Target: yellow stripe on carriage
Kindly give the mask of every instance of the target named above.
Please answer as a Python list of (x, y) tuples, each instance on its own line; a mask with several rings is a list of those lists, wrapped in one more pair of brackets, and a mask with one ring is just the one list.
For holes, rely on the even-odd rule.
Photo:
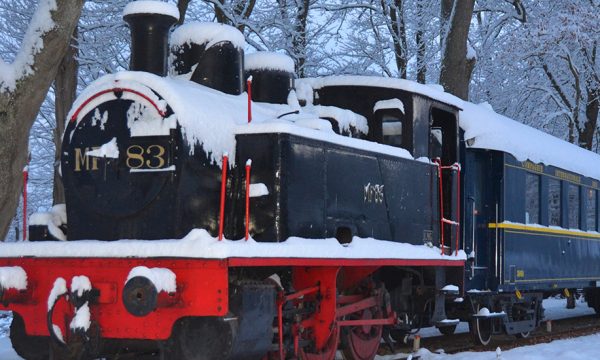
[(580, 231), (576, 231), (565, 229), (558, 229), (543, 227), (531, 226), (523, 224), (509, 223), (489, 223), (488, 226), (491, 229), (495, 229), (518, 230), (536, 233), (535, 235), (549, 234), (566, 235), (564, 236), (580, 237), (594, 239), (600, 239), (600, 233), (591, 233)]

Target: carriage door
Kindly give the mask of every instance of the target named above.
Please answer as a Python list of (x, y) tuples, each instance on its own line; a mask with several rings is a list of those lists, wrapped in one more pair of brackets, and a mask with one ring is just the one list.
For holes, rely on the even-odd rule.
[(438, 203), (440, 223), (440, 246), (443, 246), (446, 253), (454, 252), (457, 248), (458, 241), (460, 234), (460, 202), (459, 200), (460, 172), (458, 164), (458, 129), (457, 118), (455, 113), (437, 108), (431, 108), (429, 143), (429, 155), (431, 159), (439, 164), (438, 175)]

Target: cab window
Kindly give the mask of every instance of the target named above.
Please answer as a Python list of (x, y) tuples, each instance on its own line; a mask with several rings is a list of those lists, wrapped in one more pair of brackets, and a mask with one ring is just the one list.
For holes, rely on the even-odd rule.
[(387, 114), (382, 115), (382, 127), (383, 143), (389, 145), (399, 147), (403, 147), (402, 137), (403, 133), (403, 126), (402, 119), (398, 117)]

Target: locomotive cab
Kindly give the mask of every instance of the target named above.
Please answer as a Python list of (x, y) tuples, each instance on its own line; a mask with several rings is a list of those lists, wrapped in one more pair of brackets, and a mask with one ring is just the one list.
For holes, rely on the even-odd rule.
[[(448, 251), (458, 249), (460, 201), (459, 156), (459, 135), (458, 116), (459, 108), (430, 98), (426, 96), (406, 91), (394, 84), (388, 87), (371, 85), (369, 78), (353, 77), (333, 77), (329, 81), (323, 80), (315, 88), (315, 103), (328, 106), (335, 106), (349, 109), (367, 118), (369, 129), (366, 139), (375, 142), (404, 149), (415, 159), (425, 159), (433, 164), (437, 161), (439, 169), (432, 167), (429, 182), (438, 184), (428, 190), (434, 196), (429, 199), (433, 209), (432, 213), (422, 212), (430, 221), (430, 229), (413, 230), (424, 235), (422, 241), (437, 241), (442, 238), (440, 218), (447, 220), (443, 225), (444, 245), (448, 247)], [(409, 181), (401, 181), (399, 186), (408, 187), (410, 192), (417, 189), (410, 189), (414, 185)], [(402, 233), (403, 240), (411, 234)], [(346, 85), (354, 81), (354, 86)], [(390, 183), (387, 188), (395, 186)]]

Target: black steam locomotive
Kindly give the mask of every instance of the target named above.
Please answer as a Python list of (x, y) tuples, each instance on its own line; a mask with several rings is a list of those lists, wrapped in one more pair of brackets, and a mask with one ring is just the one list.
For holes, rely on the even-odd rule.
[(475, 340), (486, 345), (495, 332), (527, 337), (543, 318), (542, 297), (565, 290), (571, 299), (576, 289), (583, 289), (589, 305), (600, 312), (600, 251), (598, 227), (598, 174), (549, 158), (544, 164), (510, 149), (511, 141), (489, 141), (515, 129), (556, 146), (555, 151), (587, 157), (587, 164), (596, 164), (600, 158), (594, 155), (429, 87), (404, 80), (351, 76), (295, 80), (292, 61), (278, 54), (243, 55), (243, 36), (234, 29), (220, 24), (186, 24), (174, 31), (168, 44), (169, 30), (179, 13), (167, 3), (139, 2), (130, 3), (124, 14), (132, 32), (131, 70), (99, 79), (81, 94), (69, 116), (63, 140), (62, 172), (68, 217), (67, 241), (55, 241), (43, 225), (32, 226), (30, 242), (0, 246), (0, 273), (20, 274), (22, 281), (0, 282), (2, 308), (14, 311), (11, 339), (17, 352), (26, 359), (112, 357), (126, 352), (178, 359), (333, 359), (339, 347), (348, 359), (373, 359), (382, 340), (401, 337), (417, 328), (436, 325), (443, 334), (452, 334), (459, 321), (468, 321)]

